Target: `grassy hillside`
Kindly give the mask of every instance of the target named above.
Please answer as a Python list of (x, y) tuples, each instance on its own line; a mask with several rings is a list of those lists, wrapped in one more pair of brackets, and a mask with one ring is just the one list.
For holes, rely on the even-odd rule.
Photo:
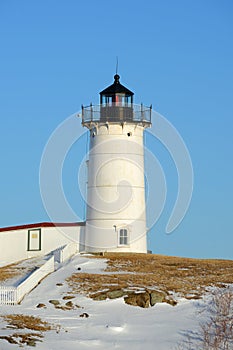
[(67, 281), (73, 293), (83, 292), (91, 297), (95, 297), (98, 292), (104, 290), (112, 291), (122, 289), (132, 288), (137, 289), (147, 288), (158, 289), (167, 292), (174, 292), (187, 298), (199, 298), (205, 291), (207, 287), (214, 286), (223, 287), (229, 284), (233, 283), (233, 260), (198, 259), (173, 257), (150, 254), (132, 254), (106, 253), (102, 258), (108, 259), (108, 264), (105, 274), (90, 274), (78, 272), (69, 277)]

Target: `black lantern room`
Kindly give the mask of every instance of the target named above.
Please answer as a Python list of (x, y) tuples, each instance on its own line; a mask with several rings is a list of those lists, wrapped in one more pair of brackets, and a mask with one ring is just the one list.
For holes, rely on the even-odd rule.
[(105, 89), (101, 92), (100, 93), (100, 104), (103, 105), (113, 105), (114, 103), (122, 106), (130, 104), (133, 104), (133, 95), (135, 94), (125, 87), (119, 82), (120, 78), (120, 77), (117, 73), (114, 77), (114, 83)]
[(100, 93), (100, 109), (101, 107), (100, 116), (100, 120), (103, 121), (133, 121), (133, 95), (135, 94), (120, 83), (120, 77), (117, 73), (114, 77), (114, 83), (102, 91)]

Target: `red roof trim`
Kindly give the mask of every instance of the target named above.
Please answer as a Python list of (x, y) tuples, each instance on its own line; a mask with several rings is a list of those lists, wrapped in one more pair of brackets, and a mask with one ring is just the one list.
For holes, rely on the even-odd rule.
[(85, 226), (85, 222), (67, 223), (57, 223), (47, 222), (43, 222), (41, 223), (27, 224), (23, 225), (0, 228), (0, 232), (10, 231), (23, 229), (27, 229), (45, 227), (60, 227)]

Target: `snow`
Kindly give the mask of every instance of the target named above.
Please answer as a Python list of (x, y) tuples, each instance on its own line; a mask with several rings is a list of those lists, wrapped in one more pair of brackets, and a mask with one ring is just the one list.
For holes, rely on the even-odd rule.
[(17, 269), (17, 275), (13, 277), (10, 277), (4, 281), (0, 283), (1, 285), (8, 286), (17, 286), (23, 281), (35, 270), (43, 265), (48, 260), (49, 256), (46, 256), (42, 257), (36, 257), (21, 261), (20, 262), (16, 264), (15, 268)]
[[(48, 300), (53, 299), (59, 300), (63, 305), (68, 301), (62, 299), (64, 295), (68, 295), (69, 287), (64, 280), (81, 267), (81, 272), (94, 273), (105, 273), (106, 260), (77, 255), (69, 262), (60, 267), (47, 277), (22, 301), (21, 305), (1, 307), (1, 315), (8, 314), (21, 314), (37, 316), (46, 321), (55, 325), (55, 329), (44, 333), (44, 338), (42, 342), (37, 342), (36, 348), (46, 350), (107, 349), (120, 349), (173, 350), (187, 332), (193, 333), (198, 329), (201, 316), (196, 313), (203, 301), (180, 299), (178, 305), (174, 307), (165, 303), (157, 304), (153, 307), (145, 309), (125, 304), (123, 298), (113, 300), (95, 301), (82, 295), (78, 295), (71, 301), (81, 307), (70, 310), (56, 309)], [(5, 340), (0, 340), (0, 350), (16, 349), (18, 345), (10, 344)], [(1, 319), (0, 324), (0, 335), (13, 334), (12, 330), (5, 330), (6, 325)], [(47, 308), (37, 308), (38, 303), (44, 303)], [(88, 318), (80, 317), (84, 312), (88, 314)], [(64, 283), (59, 287), (57, 283)]]

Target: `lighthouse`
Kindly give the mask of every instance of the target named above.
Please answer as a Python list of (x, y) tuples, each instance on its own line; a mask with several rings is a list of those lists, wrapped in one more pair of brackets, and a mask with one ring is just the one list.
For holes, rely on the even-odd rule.
[(144, 129), (151, 126), (151, 107), (134, 104), (133, 99), (134, 93), (120, 83), (120, 77), (117, 73), (114, 77), (114, 82), (100, 93), (100, 105), (82, 106), (82, 126), (89, 129), (89, 150), (87, 164), (86, 226), (85, 231), (85, 251), (90, 252), (128, 252), (147, 253), (147, 245), (146, 205), (145, 190), (144, 137)]

